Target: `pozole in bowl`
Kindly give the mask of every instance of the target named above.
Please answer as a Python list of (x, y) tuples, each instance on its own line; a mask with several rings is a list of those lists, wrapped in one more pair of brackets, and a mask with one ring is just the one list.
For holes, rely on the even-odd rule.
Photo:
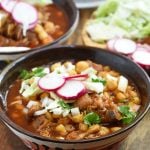
[[(33, 52), (15, 61), (5, 68), (2, 73), (0, 77), (0, 95), (1, 101), (0, 118), (12, 132), (18, 136), (29, 148), (34, 149), (42, 148), (45, 149), (57, 149), (61, 150), (66, 149), (80, 149), (78, 150), (87, 149), (87, 150), (94, 149), (102, 149), (112, 145), (121, 141), (129, 135), (130, 133), (142, 119), (145, 115), (149, 108), (150, 100), (150, 83), (149, 78), (142, 68), (127, 58), (113, 52), (108, 51), (101, 49), (91, 47), (75, 46), (60, 46), (53, 48), (43, 48), (39, 50)], [(138, 114), (134, 121), (130, 124), (115, 132), (108, 135), (96, 138), (91, 139), (75, 140), (56, 140), (40, 136), (26, 130), (22, 128), (13, 122), (9, 118), (6, 113), (7, 105), (6, 97), (7, 93), (9, 87), (17, 77), (19, 73), (19, 70), (23, 68), (28, 69), (38, 66), (44, 65), (53, 62), (63, 61), (65, 60), (91, 60), (95, 62), (100, 64), (107, 65), (121, 73), (127, 77), (134, 82), (139, 92), (142, 103)]]

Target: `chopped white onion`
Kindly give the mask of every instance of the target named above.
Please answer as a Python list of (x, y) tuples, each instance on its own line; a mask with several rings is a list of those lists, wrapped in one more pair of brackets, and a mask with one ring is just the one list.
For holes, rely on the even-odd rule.
[(48, 110), (54, 109), (60, 106), (59, 105), (57, 102), (58, 101), (54, 101), (52, 102), (46, 107), (44, 107)]
[(63, 111), (63, 117), (66, 117), (70, 112), (70, 110), (66, 109), (64, 110)]
[(106, 79), (108, 80), (117, 82), (118, 81), (117, 77), (113, 77), (112, 75), (108, 74), (107, 73)]
[(60, 100), (62, 99), (58, 97), (54, 92), (50, 92), (50, 97), (55, 100)]
[(39, 103), (35, 101), (30, 100), (26, 106), (26, 107), (30, 109), (31, 107), (35, 105), (39, 105)]
[(23, 93), (24, 91), (25, 90), (29, 88), (29, 86), (24, 80), (21, 85), (21, 87), (19, 91), (19, 93)]
[(44, 68), (43, 72), (47, 74), (51, 73), (50, 72), (50, 70), (47, 66), (47, 68)]
[(63, 75), (67, 75), (68, 74), (66, 69), (65, 66), (64, 67), (63, 65), (58, 67), (52, 72), (57, 74), (58, 74), (58, 73)]
[(43, 107), (47, 107), (53, 102), (55, 102), (47, 97), (45, 97), (45, 98), (41, 100), (42, 106)]
[(39, 116), (44, 114), (48, 111), (45, 109), (37, 111), (34, 113), (34, 116)]
[(131, 113), (132, 112), (136, 112), (140, 109), (141, 105), (138, 105), (134, 103), (131, 103), (129, 104), (130, 108)]
[(86, 81), (88, 82), (84, 82), (84, 84), (88, 90), (95, 91), (96, 93), (100, 93), (103, 92), (104, 88), (103, 84), (99, 82), (90, 82)]
[(37, 67), (35, 67), (31, 69), (33, 70), (31, 71), (35, 71), (37, 68)]
[(60, 115), (64, 112), (63, 111), (61, 107), (53, 109), (52, 108), (52, 112), (56, 115)]
[(75, 65), (74, 65), (70, 62), (68, 62), (67, 64), (67, 68), (66, 66), (67, 71), (70, 71), (75, 69)]
[(39, 79), (41, 78), (39, 77), (34, 77), (34, 82), (37, 83), (38, 83)]
[(126, 91), (128, 84), (128, 79), (123, 76), (120, 76), (119, 79), (118, 86), (118, 90), (122, 92), (126, 92)]
[(96, 74), (98, 72), (93, 68), (91, 67), (81, 72), (81, 74), (88, 74), (89, 75)]
[(74, 117), (75, 116), (80, 114), (80, 111), (78, 107), (73, 108), (71, 109), (71, 113)]
[(93, 74), (91, 74), (90, 77), (90, 79), (100, 79), (97, 75)]
[(24, 114), (27, 114), (28, 112), (28, 108), (24, 108), (23, 111)]
[(41, 98), (42, 107), (47, 106), (47, 104), (49, 100), (49, 99), (50, 98), (46, 97), (42, 99)]

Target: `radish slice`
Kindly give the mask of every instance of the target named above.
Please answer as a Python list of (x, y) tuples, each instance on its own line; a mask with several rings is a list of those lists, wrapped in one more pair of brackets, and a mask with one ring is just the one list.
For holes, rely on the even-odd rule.
[(23, 33), (24, 37), (26, 35), (26, 31), (31, 28), (33, 28), (36, 24), (38, 20), (38, 15), (37, 11), (32, 5), (22, 2), (18, 2), (14, 9), (12, 13), (12, 15), (15, 21), (22, 24), (23, 26)]
[(76, 75), (65, 77), (66, 80), (73, 79), (82, 80), (86, 80), (84, 79), (88, 78), (88, 74), (81, 74), (83, 75), (79, 74), (81, 75)]
[(136, 50), (137, 51), (146, 51), (148, 50), (144, 47), (140, 46), (138, 46)]
[(37, 22), (37, 21), (29, 25), (29, 29), (32, 29), (36, 26)]
[(65, 79), (61, 76), (60, 75), (51, 73), (52, 74), (49, 74), (43, 77), (39, 80), (38, 85), (42, 90), (51, 91), (55, 90), (61, 87), (65, 83)]
[(17, 3), (17, 1), (13, 0), (2, 0), (1, 3), (1, 7), (6, 11), (10, 13), (12, 12)]
[(121, 54), (126, 54), (127, 55), (132, 53), (136, 50), (137, 46), (135, 42), (131, 40), (127, 39), (120, 39), (116, 40), (116, 41), (114, 45), (114, 49), (118, 52), (123, 53)]
[(115, 43), (117, 39), (112, 39), (108, 41), (107, 44), (107, 48), (112, 51), (116, 50), (114, 48)]
[(143, 50), (146, 51), (144, 50), (150, 51), (150, 46), (146, 44), (142, 45), (141, 44), (137, 44), (137, 49), (135, 50)]
[(81, 81), (75, 80), (71, 79), (73, 80), (67, 80), (65, 84), (60, 88), (56, 91), (56, 94), (62, 98), (67, 100), (69, 99), (73, 99), (78, 98), (85, 94), (86, 92), (85, 86), (83, 85)]
[(132, 59), (137, 63), (141, 64), (142, 65), (149, 66), (150, 64), (150, 51), (146, 50), (139, 50), (135, 51), (132, 55)]

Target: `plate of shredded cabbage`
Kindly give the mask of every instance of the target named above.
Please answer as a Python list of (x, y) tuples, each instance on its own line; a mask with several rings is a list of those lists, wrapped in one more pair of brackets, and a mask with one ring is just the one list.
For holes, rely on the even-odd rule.
[(106, 0), (105, 2), (101, 3), (100, 4), (98, 8), (96, 9), (92, 15), (91, 19), (89, 19), (85, 26), (84, 32), (84, 36), (86, 33), (90, 39), (91, 40), (96, 43), (102, 44), (106, 43), (106, 41), (110, 40), (116, 37), (126, 38), (131, 39), (137, 41), (139, 41), (143, 39), (150, 38), (150, 1), (148, 0)]

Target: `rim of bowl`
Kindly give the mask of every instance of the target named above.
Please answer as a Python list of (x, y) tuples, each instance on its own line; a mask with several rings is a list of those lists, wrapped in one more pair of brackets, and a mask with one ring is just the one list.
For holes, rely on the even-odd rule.
[[(10, 52), (0, 52), (0, 55), (7, 55), (20, 54), (24, 54), (29, 53), (34, 51), (38, 51), (36, 50), (47, 47), (56, 46), (54, 45), (59, 44), (65, 42), (66, 40), (67, 39), (72, 35), (74, 31), (77, 27), (79, 23), (79, 18), (80, 14), (79, 16), (79, 11), (77, 7), (76, 6), (76, 5), (73, 0), (67, 0), (66, 2), (72, 3), (71, 4), (73, 9), (74, 15), (74, 20), (72, 24), (65, 33), (66, 34), (64, 34), (55, 40), (51, 43), (41, 46), (33, 48), (31, 48), (31, 49), (27, 51), (23, 51), (17, 52), (18, 51)], [(55, 0), (52, 1), (55, 3), (56, 3)], [(68, 15), (67, 16), (68, 18)]]
[[(35, 139), (40, 140), (46, 142), (51, 142), (63, 144), (71, 144), (88, 143), (102, 141), (121, 134), (132, 128), (145, 116), (148, 111), (150, 107), (150, 98), (148, 104), (146, 107), (143, 111), (132, 123), (113, 133), (109, 134), (105, 136), (99, 137), (92, 139), (73, 140), (57, 140), (41, 136), (31, 132), (23, 128), (12, 121), (9, 118), (3, 111), (1, 112), (0, 113), (0, 119), (11, 127), (18, 132)], [(71, 45), (67, 46), (63, 46), (57, 45), (59, 46), (51, 47), (45, 47), (36, 51), (31, 51), (33, 52), (29, 53), (23, 57), (20, 58), (9, 64), (2, 72), (0, 76), (0, 84), (2, 80), (2, 79), (14, 65), (18, 63), (31, 57), (35, 54), (39, 52), (43, 52), (49, 50), (63, 48), (63, 49), (68, 48), (67, 50), (71, 48), (71, 49), (75, 49), (82, 48), (87, 49), (89, 48), (94, 51), (104, 51), (107, 53), (111, 53), (111, 54), (121, 58), (125, 59), (139, 68), (145, 77), (148, 81), (150, 83), (150, 79), (148, 75), (143, 68), (128, 58), (120, 54), (102, 49), (94, 47), (88, 46)], [(150, 85), (149, 83), (148, 86), (149, 92), (150, 90)], [(150, 97), (150, 94), (149, 95)]]

